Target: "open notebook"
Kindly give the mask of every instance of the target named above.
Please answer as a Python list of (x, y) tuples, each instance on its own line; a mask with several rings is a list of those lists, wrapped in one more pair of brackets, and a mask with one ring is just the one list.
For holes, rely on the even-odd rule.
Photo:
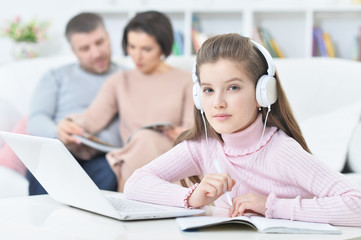
[(230, 224), (236, 224), (247, 225), (252, 227), (259, 232), (264, 233), (284, 233), (291, 234), (289, 233), (306, 234), (340, 234), (341, 232), (339, 229), (329, 224), (297, 221), (293, 221), (284, 219), (271, 219), (261, 216), (253, 214), (248, 214), (244, 216), (233, 217), (233, 218), (226, 217), (229, 210), (215, 207), (207, 208), (206, 216), (198, 216), (183, 218), (184, 217), (177, 218), (178, 227), (182, 230), (189, 230), (213, 226), (219, 225)]
[(176, 217), (200, 214), (205, 210), (197, 209), (188, 209), (158, 205), (128, 200), (121, 196), (105, 196), (81, 167), (62, 142), (56, 139), (18, 134), (0, 131), (0, 136), (12, 149), (49, 194), (53, 199), (71, 206), (109, 217), (121, 220), (151, 219)]

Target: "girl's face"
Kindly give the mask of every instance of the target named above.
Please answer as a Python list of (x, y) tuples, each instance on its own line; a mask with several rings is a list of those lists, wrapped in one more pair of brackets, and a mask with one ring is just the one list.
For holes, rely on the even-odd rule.
[(150, 74), (154, 73), (163, 61), (161, 60), (162, 52), (160, 45), (157, 42), (154, 36), (152, 36), (144, 32), (133, 31), (129, 31), (127, 36), (128, 40), (127, 51), (131, 57), (137, 69), (139, 69), (142, 73), (146, 74)]
[(206, 63), (201, 65), (199, 70), (200, 74), (202, 94), (202, 103), (207, 119), (216, 132), (223, 134), (228, 134), (243, 130), (252, 124), (258, 116), (258, 105), (256, 101), (254, 81), (247, 75), (241, 66), (235, 64), (231, 61), (225, 59), (221, 59), (214, 63)]

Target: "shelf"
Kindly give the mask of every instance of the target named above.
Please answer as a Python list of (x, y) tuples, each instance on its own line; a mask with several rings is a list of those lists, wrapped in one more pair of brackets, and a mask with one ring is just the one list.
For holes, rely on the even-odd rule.
[[(227, 4), (229, 1), (225, 0), (224, 5), (221, 1), (204, 0), (193, 4), (193, 1), (186, 1), (182, 4), (178, 2), (173, 6), (161, 7), (158, 5), (154, 5), (156, 10), (164, 12), (171, 20), (174, 30), (182, 33), (184, 44), (184, 56), (190, 56), (195, 54), (192, 41), (192, 23), (194, 18), (199, 19), (199, 25), (202, 32), (209, 36), (223, 33), (236, 32), (249, 37), (253, 37), (253, 28), (260, 27), (267, 29), (279, 46), (287, 58), (312, 57), (312, 37), (313, 27), (316, 26), (329, 33), (336, 50), (336, 57), (352, 59), (352, 49), (355, 41), (361, 30), (361, 5), (341, 4), (320, 4), (316, 5), (309, 2), (303, 4), (298, 2), (291, 6), (287, 1), (283, 1), (285, 4), (260, 4), (260, 2), (249, 2), (249, 5), (242, 2)], [(151, 1), (144, 1), (144, 5), (139, 3), (129, 6), (128, 10), (120, 7), (120, 5), (107, 8), (93, 9), (92, 11), (100, 13), (104, 18), (112, 39), (113, 52), (117, 55), (122, 52), (120, 49), (120, 40), (122, 36), (122, 30), (130, 18), (137, 12), (151, 9)]]
[(267, 29), (278, 44), (284, 53), (286, 57), (307, 57), (306, 48), (306, 44), (305, 37), (307, 29), (306, 28), (306, 16), (305, 12), (254, 12), (254, 26), (261, 27)]
[(119, 55), (123, 55), (123, 51), (121, 46), (121, 42), (123, 34), (123, 30), (130, 18), (129, 13), (130, 12), (120, 12), (113, 11), (109, 12), (100, 12), (99, 14), (103, 17), (105, 26), (108, 31), (110, 35), (112, 54), (115, 56)]
[(342, 58), (351, 59), (354, 43), (361, 30), (361, 11), (352, 11), (348, 10), (344, 12), (340, 10), (338, 11), (334, 10), (330, 11), (314, 11), (314, 25), (319, 27), (330, 34), (331, 39), (335, 46), (336, 56)]

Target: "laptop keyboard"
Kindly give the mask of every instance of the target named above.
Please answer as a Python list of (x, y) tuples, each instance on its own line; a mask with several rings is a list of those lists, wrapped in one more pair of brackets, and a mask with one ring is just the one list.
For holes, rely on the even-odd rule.
[(106, 197), (111, 204), (117, 211), (130, 212), (137, 212), (160, 211), (165, 211), (165, 209), (152, 206), (138, 202), (133, 201), (125, 199), (117, 198), (119, 197), (106, 196)]

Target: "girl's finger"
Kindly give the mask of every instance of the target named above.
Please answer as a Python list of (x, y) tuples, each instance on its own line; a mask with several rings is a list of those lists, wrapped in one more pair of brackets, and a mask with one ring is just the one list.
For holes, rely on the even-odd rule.
[(223, 184), (219, 179), (213, 178), (209, 178), (208, 180), (207, 178), (206, 184), (210, 186), (211, 186), (214, 191), (214, 196), (212, 197), (218, 196), (223, 194), (224, 192), (223, 188), (224, 188)]
[(215, 178), (222, 182), (223, 184), (223, 189), (222, 187), (223, 191), (222, 189), (223, 192), (227, 191), (231, 191), (233, 186), (234, 186), (234, 179), (233, 181), (229, 175), (225, 173), (220, 173), (222, 174), (215, 174), (214, 177)]

